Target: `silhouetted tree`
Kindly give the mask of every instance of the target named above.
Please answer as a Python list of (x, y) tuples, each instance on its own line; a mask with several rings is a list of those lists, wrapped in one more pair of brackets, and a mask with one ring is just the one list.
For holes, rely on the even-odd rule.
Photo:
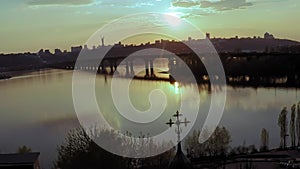
[(261, 142), (260, 151), (267, 151), (268, 150), (269, 138), (269, 133), (268, 132), (264, 127), (261, 132)]
[(258, 151), (256, 147), (254, 146), (256, 145), (249, 145), (248, 148), (248, 152), (252, 154), (253, 153), (257, 153)]
[(296, 123), (296, 127), (297, 133), (296, 131), (298, 141), (297, 146), (300, 146), (300, 102), (298, 102), (297, 107), (297, 116)]
[(239, 155), (244, 154), (242, 155), (248, 154), (257, 153), (258, 151), (256, 147), (254, 146), (256, 145), (252, 145), (246, 146), (245, 140), (242, 145), (232, 148), (231, 149), (229, 153), (230, 156)]
[(187, 137), (185, 143), (185, 147), (190, 151), (189, 154), (190, 154), (194, 157), (207, 156), (216, 156), (225, 155), (228, 153), (229, 145), (230, 141), (231, 143), (231, 137), (229, 131), (224, 127), (217, 127), (214, 132), (208, 140), (202, 144), (199, 143), (198, 140), (200, 133), (199, 131), (193, 131), (192, 135), (191, 135)]
[[(144, 144), (138, 140), (142, 140), (139, 138), (132, 138), (128, 140), (124, 137), (124, 138), (121, 137), (115, 132), (104, 129), (100, 129), (91, 130), (90, 137), (82, 127), (71, 130), (68, 133), (64, 143), (58, 147), (58, 156), (54, 164), (53, 168), (68, 169), (76, 169), (87, 168), (92, 169), (96, 168), (115, 169), (143, 168), (151, 167), (154, 168), (161, 168), (167, 166), (172, 151), (168, 151), (160, 155), (154, 157), (141, 159), (136, 159), (126, 158), (118, 156), (106, 151), (96, 144), (93, 140), (111, 138), (109, 143), (112, 145), (117, 145), (118, 151), (125, 152), (125, 153), (130, 151), (134, 148), (140, 148), (139, 145)], [(164, 145), (158, 145), (150, 141), (146, 143), (154, 151), (156, 151)], [(125, 135), (129, 136), (131, 134), (127, 133)]]
[(292, 147), (294, 148), (296, 144), (296, 139), (295, 126), (295, 122), (296, 110), (296, 106), (294, 103), (291, 108), (291, 115), (290, 122), (290, 126), (289, 131), (290, 129), (291, 146)]
[[(93, 168), (98, 168), (95, 166), (101, 166), (105, 168), (111, 169), (116, 168), (116, 169), (121, 168), (126, 165), (126, 161), (122, 158), (112, 154), (104, 150), (95, 144), (91, 139), (85, 132), (83, 128), (78, 128), (71, 130), (68, 134), (66, 138), (65, 143), (58, 147), (58, 155), (57, 159), (54, 164), (54, 168), (68, 169)], [(105, 134), (107, 133), (103, 133), (103, 135)]]
[(31, 148), (28, 147), (24, 145), (22, 146), (20, 146), (17, 151), (20, 155), (21, 154), (30, 153), (31, 152)]
[(187, 152), (189, 156), (194, 157), (198, 157), (206, 155), (205, 148), (204, 144), (200, 144), (199, 141), (199, 139), (200, 131), (194, 130), (193, 133), (186, 138), (184, 144), (185, 142), (185, 146), (188, 151)]
[(288, 125), (287, 116), (287, 107), (284, 107), (279, 115), (278, 120), (278, 124), (280, 128), (280, 139), (281, 137), (280, 143), (280, 147), (284, 149), (286, 148), (286, 144), (287, 128), (287, 123)]

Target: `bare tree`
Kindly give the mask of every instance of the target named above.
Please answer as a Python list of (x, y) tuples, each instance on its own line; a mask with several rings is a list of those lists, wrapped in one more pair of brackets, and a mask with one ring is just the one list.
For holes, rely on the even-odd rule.
[(278, 120), (278, 124), (280, 128), (280, 139), (281, 137), (280, 143), (280, 147), (284, 149), (286, 148), (286, 137), (288, 136), (287, 133), (287, 126), (288, 122), (287, 117), (288, 112), (287, 111), (287, 107), (284, 107), (279, 115)]
[(290, 125), (290, 129), (289, 127), (290, 131), (291, 143), (291, 147), (293, 147), (294, 148), (296, 144), (296, 139), (295, 126), (295, 122), (296, 110), (296, 106), (294, 103), (291, 108), (291, 112)]
[(260, 151), (267, 151), (268, 150), (269, 138), (269, 133), (268, 132), (264, 127), (261, 132), (261, 144)]
[(300, 102), (298, 102), (297, 107), (297, 111), (296, 126), (297, 141), (298, 140), (297, 146), (300, 146)]
[(229, 145), (230, 141), (231, 143), (231, 137), (229, 131), (224, 127), (217, 127), (214, 132), (209, 139), (205, 142), (201, 144), (198, 141), (198, 140), (200, 133), (199, 131), (194, 131), (191, 135), (187, 137), (185, 143), (185, 147), (191, 152), (189, 152), (193, 157), (208, 156), (216, 156), (225, 155), (228, 153)]
[[(142, 158), (138, 159), (121, 157), (111, 153), (98, 146), (91, 138), (95, 140), (100, 139), (114, 138), (110, 140), (110, 144), (115, 145), (121, 145), (119, 146), (115, 146), (123, 152), (128, 152), (133, 148), (137, 149), (141, 147), (140, 144), (145, 144), (151, 148), (151, 150), (155, 151), (159, 150), (163, 146), (167, 146), (169, 145), (158, 144), (149, 139), (149, 143), (142, 142), (144, 139), (133, 137), (129, 140), (118, 135), (116, 132), (105, 129), (98, 129), (100, 128), (91, 129), (89, 135), (86, 132), (82, 127), (70, 130), (63, 144), (58, 147), (58, 155), (56, 160), (54, 161), (53, 168), (70, 169), (80, 169), (85, 168), (94, 169), (98, 168), (113, 169), (128, 169), (140, 167), (159, 168), (157, 169), (164, 168), (168, 165), (168, 161), (173, 150), (170, 150), (160, 155), (149, 158)], [(129, 136), (131, 134), (127, 132), (125, 135)], [(147, 137), (142, 135), (141, 137)]]

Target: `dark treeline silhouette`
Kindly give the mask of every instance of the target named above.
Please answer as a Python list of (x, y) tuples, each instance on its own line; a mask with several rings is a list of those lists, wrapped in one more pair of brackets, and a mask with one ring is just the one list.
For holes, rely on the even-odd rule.
[(43, 62), (37, 54), (31, 53), (24, 53), (20, 54), (11, 54), (3, 55), (5, 54), (0, 54), (0, 72), (6, 72), (20, 70), (28, 70), (40, 68), (44, 66)]
[[(109, 144), (115, 145), (119, 145), (121, 151), (127, 151), (129, 146), (131, 147), (139, 145), (138, 137), (133, 138), (134, 141), (126, 141), (121, 137), (117, 136), (115, 132), (103, 129), (97, 130), (91, 130), (93, 134), (89, 136), (83, 128), (79, 127), (70, 131), (66, 137), (65, 142), (58, 147), (58, 155), (53, 164), (53, 168), (67, 169), (86, 168), (115, 168), (113, 169), (123, 168), (134, 169), (132, 168), (149, 169), (155, 168), (158, 169), (164, 169), (168, 168), (169, 163), (175, 154), (174, 148), (162, 154), (148, 158), (141, 158), (137, 159), (121, 157), (108, 152), (97, 145), (91, 138), (96, 139), (104, 139), (108, 137), (116, 138)], [(183, 142), (187, 155), (191, 162), (192, 162), (193, 168), (226, 168), (226, 166), (234, 164), (242, 169), (248, 168), (252, 168), (259, 163), (263, 162), (270, 163), (277, 163), (281, 161), (288, 161), (292, 159), (290, 155), (286, 153), (286, 149), (273, 149), (269, 150), (269, 133), (264, 127), (261, 132), (261, 144), (259, 150), (253, 145), (246, 145), (246, 140), (240, 146), (232, 147), (230, 146), (231, 140), (230, 132), (224, 127), (217, 127), (208, 140), (201, 144), (198, 142), (200, 131), (193, 130)], [(287, 126), (286, 123), (287, 110), (284, 109), (280, 114), (278, 122), (281, 126), (281, 122), (286, 121), (283, 125)], [(150, 141), (151, 145), (155, 149), (159, 150), (164, 145), (158, 145)], [(300, 114), (299, 103), (297, 108), (293, 105), (291, 111)], [(280, 134), (284, 136), (287, 132), (286, 127)], [(295, 124), (299, 125), (300, 121), (295, 120)], [(294, 133), (296, 137), (300, 137), (299, 133)], [(295, 126), (298, 132), (299, 126)], [(129, 132), (125, 134), (131, 136)], [(282, 148), (284, 148), (284, 143), (282, 143)], [(295, 119), (299, 117), (295, 115)]]
[(200, 131), (198, 131), (194, 130), (192, 134), (188, 136), (185, 140), (185, 146), (190, 157), (195, 158), (197, 158), (205, 156), (221, 156), (227, 154), (229, 149), (229, 144), (231, 141), (231, 137), (229, 131), (224, 127), (217, 127), (216, 129), (209, 139), (202, 144), (200, 144), (198, 140), (199, 140)]
[[(286, 107), (283, 108), (279, 115), (278, 120), (278, 125), (280, 128), (280, 148), (282, 149), (286, 149), (287, 147), (286, 137), (290, 137), (291, 144), (290, 145), (291, 148), (294, 149), (300, 146), (300, 102), (298, 102), (296, 106), (296, 104), (293, 104), (291, 107), (290, 119), (290, 123), (288, 123), (288, 108)], [(289, 125), (289, 129), (288, 131), (288, 127)], [(296, 141), (297, 139), (297, 143), (296, 145)]]
[(264, 127), (261, 132), (261, 141), (260, 150), (261, 152), (266, 151), (270, 150), (269, 149), (269, 134), (268, 132)]
[[(137, 168), (146, 169), (155, 168), (160, 169), (167, 168), (169, 161), (174, 155), (174, 150), (172, 149), (166, 152), (156, 156), (147, 158), (127, 158), (115, 155), (103, 149), (94, 142), (91, 138), (96, 139), (100, 139), (111, 138), (110, 145), (120, 148), (119, 152), (134, 151), (129, 148), (138, 148), (139, 145), (143, 144), (147, 144), (147, 146), (151, 146), (150, 150), (152, 151), (159, 150), (163, 145), (159, 145), (152, 142), (151, 141), (147, 143), (138, 141), (141, 138), (132, 138), (131, 140), (127, 140), (123, 138), (118, 136), (115, 132), (104, 129), (92, 129), (90, 137), (83, 128), (80, 127), (69, 131), (64, 143), (58, 147), (58, 156), (54, 163), (53, 168), (68, 169), (78, 169), (87, 168), (91, 169), (95, 168), (116, 169), (130, 169)], [(125, 135), (130, 135), (130, 132)]]

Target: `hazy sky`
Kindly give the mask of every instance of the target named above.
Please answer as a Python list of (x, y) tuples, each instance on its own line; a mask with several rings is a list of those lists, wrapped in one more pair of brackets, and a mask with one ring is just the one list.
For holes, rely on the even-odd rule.
[(178, 3), (177, 0), (0, 0), (0, 19), (1, 23), (0, 40), (0, 53), (32, 51), (35, 52), (42, 48), (47, 49), (61, 48), (62, 49), (69, 49), (71, 45), (82, 45), (93, 33), (104, 25), (122, 16), (144, 12), (158, 12), (172, 15), (187, 20), (205, 32), (210, 32), (212, 37), (232, 37), (236, 35), (243, 36), (262, 36), (267, 31), (280, 38), (286, 38), (300, 41), (300, 26), (299, 22), (300, 10), (300, 0), (182, 0)]

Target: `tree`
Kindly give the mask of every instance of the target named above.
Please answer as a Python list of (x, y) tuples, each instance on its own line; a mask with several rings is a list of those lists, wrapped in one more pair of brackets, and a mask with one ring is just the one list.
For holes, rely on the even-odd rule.
[[(101, 139), (105, 139), (109, 137), (114, 139), (110, 139), (110, 144), (115, 145), (122, 145), (117, 147), (121, 150), (118, 151), (127, 152), (133, 149), (130, 148), (140, 148), (135, 145), (141, 145), (143, 139), (130, 137), (132, 138), (128, 140), (119, 136), (116, 132), (104, 129), (95, 129), (90, 131), (90, 137), (82, 127), (74, 129), (70, 130), (67, 135), (64, 143), (58, 147), (58, 155), (53, 167), (53, 168), (68, 169), (78, 169), (85, 168), (94, 169), (98, 168), (113, 169), (127, 169), (139, 167), (149, 167), (155, 168), (166, 167), (172, 151), (168, 151), (160, 155), (154, 157), (141, 159), (133, 159), (121, 157), (106, 151), (97, 145), (93, 140)], [(143, 143), (151, 147), (154, 151), (161, 148), (165, 144), (159, 145), (154, 143), (149, 139), (148, 143)], [(131, 134), (127, 132), (125, 135), (129, 136)]]
[(296, 126), (297, 141), (298, 140), (297, 146), (300, 146), (300, 102), (298, 102), (297, 107), (297, 111)]
[(278, 124), (280, 128), (280, 139), (281, 137), (280, 143), (280, 147), (284, 149), (286, 148), (286, 144), (287, 128), (287, 123), (288, 125), (287, 116), (287, 107), (284, 107), (279, 115), (278, 120)]
[(268, 150), (269, 138), (269, 133), (268, 132), (264, 127), (261, 132), (261, 142), (260, 151), (267, 151)]
[(28, 147), (24, 145), (19, 147), (17, 152), (20, 154), (30, 153), (31, 152), (31, 148)]
[[(198, 140), (200, 133), (200, 131), (198, 131), (194, 130), (192, 134), (187, 137), (185, 143), (185, 147), (190, 151), (188, 152), (192, 157), (211, 156), (216, 156), (225, 155), (228, 153), (229, 145), (230, 141), (231, 143), (231, 139), (229, 131), (224, 127), (217, 127), (214, 132), (208, 140), (202, 144), (199, 143)], [(205, 129), (204, 132), (206, 132)]]
[(199, 134), (200, 136), (200, 131), (198, 131), (194, 130), (192, 134), (188, 136), (186, 140), (185, 141), (185, 148), (186, 146), (188, 156), (195, 157), (203, 156), (204, 151), (202, 150), (204, 150), (202, 146), (201, 145), (203, 144), (199, 144), (198, 140)]
[[(68, 169), (93, 168), (97, 166), (101, 166), (108, 169), (117, 168), (115, 169), (121, 168), (121, 166), (126, 164), (123, 158), (113, 155), (104, 150), (96, 145), (91, 139), (85, 132), (83, 128), (79, 127), (68, 132), (67, 136), (64, 143), (58, 147), (58, 155), (57, 159), (54, 163), (54, 168)], [(101, 134), (105, 135), (105, 131)]]
[(290, 125), (290, 131), (291, 143), (291, 147), (293, 147), (293, 148), (296, 146), (295, 142), (296, 144), (296, 139), (295, 126), (295, 122), (296, 110), (296, 106), (294, 103), (291, 108), (291, 112)]

